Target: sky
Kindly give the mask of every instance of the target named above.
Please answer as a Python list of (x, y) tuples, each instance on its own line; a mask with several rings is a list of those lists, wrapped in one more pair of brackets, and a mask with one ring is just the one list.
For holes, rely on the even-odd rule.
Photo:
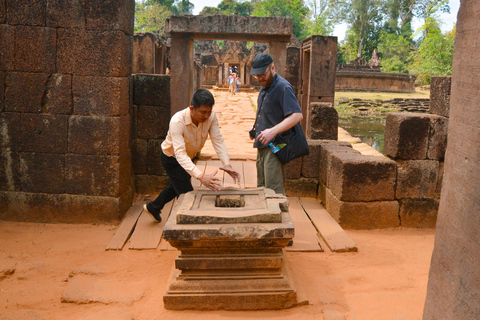
[[(460, 4), (460, 0), (450, 0), (450, 14), (442, 14), (439, 16), (441, 21), (444, 21), (441, 27), (444, 32), (452, 29), (455, 22), (456, 22), (458, 10)], [(193, 13), (195, 16), (202, 10), (204, 6), (216, 7), (223, 0), (190, 0), (195, 6)], [(333, 36), (337, 36), (339, 42), (344, 39), (345, 33), (347, 26), (344, 24), (335, 27), (334, 31)], [(416, 24), (414, 21), (414, 28), (418, 28), (421, 24), (417, 21)]]

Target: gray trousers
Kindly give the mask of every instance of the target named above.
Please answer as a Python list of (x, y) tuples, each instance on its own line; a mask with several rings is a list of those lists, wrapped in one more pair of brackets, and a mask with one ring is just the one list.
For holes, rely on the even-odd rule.
[(277, 193), (285, 194), (285, 173), (284, 166), (273, 153), (270, 148), (259, 148), (257, 152), (256, 166), (257, 170), (257, 187), (264, 187), (272, 189)]

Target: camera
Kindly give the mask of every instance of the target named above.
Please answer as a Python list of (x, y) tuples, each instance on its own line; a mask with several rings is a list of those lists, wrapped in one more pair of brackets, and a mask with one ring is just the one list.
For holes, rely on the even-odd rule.
[(255, 128), (252, 128), (249, 132), (250, 137), (253, 139), (255, 139), (256, 135)]

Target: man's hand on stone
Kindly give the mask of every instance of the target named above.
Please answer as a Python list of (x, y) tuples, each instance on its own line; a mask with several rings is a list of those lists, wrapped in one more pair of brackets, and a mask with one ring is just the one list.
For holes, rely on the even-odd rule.
[(218, 170), (214, 170), (216, 171), (212, 174), (205, 174), (201, 179), (202, 184), (204, 185), (213, 191), (219, 191), (222, 185), (222, 182), (220, 178), (214, 176), (217, 174)]
[(231, 176), (235, 183), (239, 184), (241, 176), (239, 172), (234, 169), (233, 169), (231, 165), (226, 165), (228, 166), (221, 167), (220, 170), (224, 170), (226, 172)]

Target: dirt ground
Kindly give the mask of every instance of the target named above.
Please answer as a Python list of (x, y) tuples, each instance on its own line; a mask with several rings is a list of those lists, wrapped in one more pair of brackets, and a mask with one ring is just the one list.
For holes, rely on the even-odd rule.
[[(175, 251), (146, 250), (140, 251), (125, 249), (121, 251), (104, 251), (118, 225), (77, 225), (21, 223), (0, 221), (0, 320), (14, 319), (25, 320), (87, 319), (94, 320), (141, 320), (190, 319), (195, 320), (240, 319), (362, 320), (416, 320), (422, 318), (430, 261), (434, 240), (434, 230), (404, 229), (361, 231), (346, 230), (360, 249), (355, 253), (307, 252), (301, 253), (286, 252), (286, 257), (300, 281), (297, 286), (303, 288), (309, 298), (309, 304), (288, 309), (250, 312), (226, 311), (170, 311), (163, 308), (162, 296), (165, 292), (176, 255)], [(253, 124), (256, 97), (246, 93), (230, 96), (220, 92), (215, 92), (217, 102), (214, 108), (219, 115), (219, 120), (230, 154), (256, 155), (246, 134)], [(207, 142), (204, 151), (214, 153), (213, 148)]]
[[(285, 254), (292, 269), (300, 278), (300, 285), (307, 294), (310, 304), (283, 310), (257, 311), (172, 311), (164, 309), (162, 300), (176, 255), (175, 251), (146, 250), (140, 251), (125, 249), (121, 251), (104, 251), (116, 229), (115, 225), (76, 225), (21, 223), (0, 221), (0, 319), (44, 320), (57, 319), (133, 319), (137, 320), (184, 319), (204, 320), (225, 319), (277, 319), (326, 320), (337, 319), (360, 320), (421, 320), (426, 292), (428, 274), (434, 239), (434, 230), (400, 229), (364, 231), (347, 231), (357, 244), (359, 251), (355, 253), (307, 252)], [(65, 303), (72, 295), (77, 298)]]

